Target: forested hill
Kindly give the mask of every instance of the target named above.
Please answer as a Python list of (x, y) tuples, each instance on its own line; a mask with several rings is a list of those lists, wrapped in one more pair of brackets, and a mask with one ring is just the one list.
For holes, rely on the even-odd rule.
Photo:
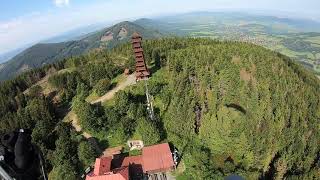
[(14, 57), (6, 63), (0, 66), (4, 66), (0, 70), (0, 81), (8, 79), (13, 77), (24, 71), (28, 70), (58, 61), (68, 57), (80, 55), (88, 52), (91, 50), (99, 50), (107, 48), (110, 49), (117, 45), (128, 41), (132, 35), (133, 32), (138, 32), (144, 37), (148, 39), (161, 37), (160, 33), (156, 31), (144, 28), (136, 24), (126, 21), (117, 24), (113, 26), (88, 35), (79, 40), (57, 43), (43, 43), (37, 44), (27, 49)]
[[(156, 121), (151, 121), (147, 116), (143, 81), (116, 94), (115, 98), (102, 104), (90, 105), (88, 98), (106, 93), (120, 78), (124, 68), (134, 68), (134, 61), (130, 44), (121, 45), (110, 51), (96, 52), (80, 57), (67, 59), (58, 64), (47, 66), (22, 75), (13, 80), (0, 84), (0, 133), (19, 127), (31, 128), (34, 142), (40, 146), (45, 155), (51, 179), (77, 179), (85, 168), (92, 163), (97, 155), (94, 149), (80, 133), (76, 133), (69, 123), (62, 122), (63, 116), (60, 110), (72, 104), (72, 109), (76, 114), (83, 129), (98, 139), (102, 148), (124, 145), (128, 139), (141, 139), (148, 145), (165, 141), (175, 145), (182, 155), (182, 161), (174, 175), (181, 179), (220, 179), (231, 174), (237, 174), (248, 179), (316, 179), (320, 174), (319, 143), (320, 97), (319, 93), (320, 85), (319, 80), (311, 73), (285, 56), (255, 45), (236, 42), (222, 42), (205, 39), (176, 39), (147, 40), (143, 42), (147, 63), (152, 71), (152, 76), (148, 81), (149, 90), (154, 100)], [(33, 86), (27, 94), (22, 92), (47, 74), (51, 74), (48, 81), (52, 92), (47, 95), (42, 86)]]

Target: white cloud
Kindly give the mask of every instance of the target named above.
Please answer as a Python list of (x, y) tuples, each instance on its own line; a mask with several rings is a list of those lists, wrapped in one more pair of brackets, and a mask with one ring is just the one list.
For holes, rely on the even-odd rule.
[(82, 25), (82, 22), (74, 16), (70, 18), (64, 18), (69, 16), (69, 14), (41, 13), (39, 14), (35, 14), (18, 17), (4, 22), (0, 22), (0, 54), (25, 45), (34, 43), (59, 34), (66, 31), (71, 30), (78, 27)]
[(54, 0), (54, 4), (58, 7), (68, 6), (69, 4), (69, 0)]
[(20, 20), (15, 20), (11, 21), (3, 23), (0, 24), (0, 34), (1, 32), (3, 33), (12, 29), (14, 29), (18, 27), (21, 22)]

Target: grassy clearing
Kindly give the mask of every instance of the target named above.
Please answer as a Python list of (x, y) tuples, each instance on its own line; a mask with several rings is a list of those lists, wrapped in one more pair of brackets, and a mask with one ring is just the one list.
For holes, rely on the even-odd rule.
[(112, 79), (111, 83), (117, 84), (126, 80), (126, 76), (123, 74), (121, 74), (119, 75), (113, 79)]
[(86, 99), (87, 102), (91, 102), (97, 100), (99, 97), (94, 90)]
[[(117, 84), (118, 84), (125, 81), (126, 80), (126, 76), (122, 74), (119, 75), (113, 79), (112, 78), (111, 83), (114, 85), (112, 86), (117, 86)], [(100, 97), (94, 90), (86, 99), (87, 102), (92, 102), (100, 98)], [(113, 104), (113, 101), (112, 104), (109, 104), (111, 103), (107, 101), (104, 103), (102, 103), (108, 106)]]
[(183, 160), (183, 158), (177, 167), (176, 170), (172, 172), (172, 175), (176, 177), (177, 180), (188, 180), (189, 178), (185, 175), (183, 173), (185, 170), (186, 168)]
[(310, 55), (310, 58), (312, 54), (309, 52), (299, 52), (293, 51), (282, 45), (278, 45), (276, 49), (275, 50), (281, 53), (290, 57), (297, 58), (299, 56), (307, 56), (309, 57)]
[(48, 95), (52, 92), (57, 90), (53, 87), (51, 85), (48, 81), (51, 76), (64, 73), (69, 72), (71, 72), (75, 70), (74, 68), (67, 68), (47, 75), (35, 84), (28, 89), (24, 91), (25, 94), (29, 93), (30, 88), (37, 86), (39, 86), (42, 88), (42, 92), (44, 95)]
[(112, 99), (107, 101), (106, 101), (102, 103), (102, 106), (105, 107), (111, 107), (115, 105), (116, 103), (114, 99)]

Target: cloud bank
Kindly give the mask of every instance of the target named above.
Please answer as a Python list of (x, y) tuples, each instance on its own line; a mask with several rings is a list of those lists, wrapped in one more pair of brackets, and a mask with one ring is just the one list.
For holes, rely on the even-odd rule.
[(54, 0), (54, 4), (58, 7), (68, 6), (69, 4), (69, 0)]

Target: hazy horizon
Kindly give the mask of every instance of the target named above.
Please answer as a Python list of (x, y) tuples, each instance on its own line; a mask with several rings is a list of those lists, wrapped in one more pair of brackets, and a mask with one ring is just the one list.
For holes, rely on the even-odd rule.
[(138, 1), (134, 0), (130, 1), (127, 0), (117, 1), (112, 0), (108, 1), (97, 0), (86, 2), (83, 0), (76, 1), (70, 0), (51, 0), (40, 2), (33, 0), (26, 2), (18, 2), (18, 0), (3, 2), (0, 8), (0, 38), (2, 39), (0, 43), (0, 54), (4, 54), (13, 50), (39, 42), (78, 28), (100, 23), (114, 23), (125, 20), (131, 20), (141, 18), (150, 18), (175, 14), (206, 11), (211, 12), (242, 12), (252, 14), (294, 18), (316, 20), (320, 17), (320, 13), (316, 11), (320, 3), (314, 0), (302, 2), (285, 0), (280, 2), (274, 0), (254, 2), (249, 2), (249, 0), (224, 1), (220, 0), (210, 1), (206, 0), (202, 0), (195, 2), (185, 1), (182, 3), (179, 1), (161, 1), (157, 0), (149, 1)]

